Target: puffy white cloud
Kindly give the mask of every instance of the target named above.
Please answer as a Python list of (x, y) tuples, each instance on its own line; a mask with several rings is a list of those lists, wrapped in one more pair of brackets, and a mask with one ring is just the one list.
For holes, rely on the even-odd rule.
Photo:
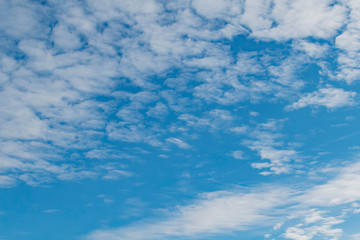
[(266, 28), (254, 28), (252, 34), (256, 37), (280, 40), (285, 40), (293, 38), (302, 38), (311, 36), (317, 38), (327, 38), (335, 35), (339, 29), (343, 26), (346, 15), (346, 8), (340, 4), (332, 4), (332, 2), (328, 0), (313, 1), (311, 0), (300, 1), (276, 0), (272, 8), (271, 10), (270, 16), (266, 16), (271, 25)]
[(297, 152), (293, 150), (283, 150), (275, 149), (271, 147), (267, 147), (261, 146), (262, 147), (252, 146), (251, 149), (256, 150), (258, 151), (261, 158), (262, 159), (266, 160), (270, 160), (270, 164), (269, 162), (261, 162), (253, 163), (250, 165), (254, 168), (259, 169), (269, 168), (271, 172), (263, 172), (259, 174), (265, 175), (269, 175), (273, 173), (277, 174), (286, 173), (290, 173), (291, 167), (290, 161), (297, 158)]
[(317, 91), (312, 93), (308, 93), (304, 95), (297, 101), (287, 107), (288, 110), (297, 109), (303, 108), (309, 106), (324, 106), (328, 108), (333, 109), (346, 106), (351, 106), (356, 104), (355, 98), (357, 94), (356, 92), (346, 91), (342, 89), (331, 87), (325, 87), (327, 88), (322, 88)]
[(303, 1), (276, 0), (271, 2), (262, 0), (236, 0), (232, 1), (228, 0), (217, 0), (207, 1), (197, 0), (192, 2), (192, 5), (198, 13), (209, 19), (221, 19), (228, 23), (228, 26), (238, 29), (235, 33), (241, 31), (244, 25), (250, 29), (252, 37), (268, 40), (277, 40), (281, 41), (308, 37), (323, 38), (328, 38), (334, 36), (345, 23), (346, 15), (346, 7), (340, 3), (333, 4), (333, 2), (328, 0), (313, 1), (309, 0)]

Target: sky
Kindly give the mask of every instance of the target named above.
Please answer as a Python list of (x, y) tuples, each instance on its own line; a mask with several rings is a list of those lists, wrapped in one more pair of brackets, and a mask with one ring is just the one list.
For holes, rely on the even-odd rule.
[(0, 240), (193, 240), (360, 240), (360, 124), (359, 94), (360, 66), (360, 0), (57, 0), (0, 0)]

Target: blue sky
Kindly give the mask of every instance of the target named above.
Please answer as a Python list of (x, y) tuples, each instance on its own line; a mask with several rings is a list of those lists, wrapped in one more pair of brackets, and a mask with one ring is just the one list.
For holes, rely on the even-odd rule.
[(0, 0), (0, 240), (62, 240), (67, 239), (90, 240), (178, 240), (188, 239), (211, 240), (268, 239), (289, 240), (359, 240), (360, 202), (360, 128), (359, 124), (360, 34), (360, 2), (356, 0), (173, 0), (65, 0)]

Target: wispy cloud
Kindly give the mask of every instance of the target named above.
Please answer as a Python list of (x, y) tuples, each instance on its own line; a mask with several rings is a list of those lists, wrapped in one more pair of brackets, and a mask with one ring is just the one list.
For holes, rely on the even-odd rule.
[(342, 169), (337, 177), (325, 184), (317, 186), (310, 190), (305, 194), (301, 197), (301, 201), (305, 204), (320, 206), (327, 206), (343, 204), (351, 202), (359, 201), (360, 199), (359, 187), (356, 183), (360, 178), (358, 171), (360, 168), (360, 163), (356, 163)]
[(252, 150), (257, 152), (263, 162), (254, 162), (250, 164), (253, 168), (262, 170), (265, 169), (269, 169), (264, 171), (260, 172), (260, 174), (265, 176), (273, 174), (288, 174), (294, 171), (297, 167), (296, 162), (301, 159), (300, 154), (291, 147), (286, 145), (282, 140), (283, 135), (280, 132), (282, 126), (286, 119), (277, 120), (272, 119), (267, 122), (259, 124), (253, 129), (250, 128), (247, 132), (248, 139), (244, 140), (242, 144)]
[(179, 147), (180, 148), (184, 149), (188, 149), (192, 147), (187, 143), (182, 140), (177, 138), (172, 137), (165, 140)]
[(140, 223), (140, 225), (134, 225), (129, 227), (110, 230), (97, 230), (86, 237), (92, 240), (103, 239), (119, 240), (126, 239), (130, 240), (143, 239), (152, 239), (178, 237), (198, 237), (206, 235), (210, 236), (214, 234), (237, 230), (243, 230), (255, 224), (268, 225), (272, 222), (272, 217), (269, 210), (279, 206), (284, 203), (283, 200), (288, 193), (287, 190), (275, 189), (269, 191), (248, 193), (226, 192), (215, 192), (207, 194), (193, 204), (179, 208), (174, 214), (164, 221), (157, 221), (154, 223)]
[[(338, 239), (344, 231), (338, 225), (344, 222), (349, 213), (347, 203), (354, 203), (360, 200), (356, 183), (358, 175), (359, 162), (340, 168), (340, 172), (334, 179), (330, 179), (327, 183), (309, 188), (302, 191), (272, 185), (256, 188), (249, 192), (242, 190), (236, 190), (206, 193), (189, 205), (179, 207), (173, 212), (166, 216), (164, 220), (151, 220), (134, 224), (116, 229), (104, 230), (97, 230), (86, 236), (86, 239), (96, 240), (105, 238), (115, 240), (126, 239), (130, 240), (181, 237), (204, 237), (219, 234), (225, 234), (236, 231), (243, 231), (256, 226), (264, 226), (275, 225), (273, 234), (288, 239), (312, 239), (316, 237), (327, 239)], [(317, 208), (331, 205), (340, 206), (344, 211), (339, 215), (334, 215), (331, 209), (323, 210)], [(295, 226), (291, 225), (295, 220), (300, 221)], [(279, 235), (278, 231), (285, 231)], [(269, 233), (268, 237), (273, 236)]]

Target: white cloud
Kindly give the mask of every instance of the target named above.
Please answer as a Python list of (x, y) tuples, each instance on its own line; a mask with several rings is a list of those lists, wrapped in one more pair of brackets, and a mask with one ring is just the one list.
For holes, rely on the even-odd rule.
[(133, 173), (124, 169), (126, 167), (121, 165), (113, 163), (108, 163), (103, 166), (99, 166), (99, 169), (105, 170), (105, 175), (104, 173), (102, 179), (112, 180), (116, 180), (122, 177), (130, 177), (134, 175)]
[[(96, 240), (101, 239), (120, 240), (124, 239), (131, 240), (149, 240), (162, 238), (183, 237), (192, 237), (196, 238), (207, 237), (218, 234), (227, 234), (237, 231), (244, 231), (255, 227), (274, 226), (275, 231), (285, 230), (278, 237), (296, 240), (326, 239), (333, 240), (340, 239), (343, 233), (339, 225), (345, 221), (346, 215), (350, 213), (348, 203), (356, 203), (351, 206), (357, 208), (356, 202), (360, 201), (359, 191), (358, 187), (360, 162), (357, 162), (339, 169), (339, 174), (326, 183), (311, 187), (302, 191), (295, 184), (293, 189), (270, 185), (252, 188), (251, 193), (237, 190), (213, 192), (202, 194), (200, 198), (187, 205), (178, 207), (159, 220), (153, 219), (114, 229), (97, 230), (87, 235), (86, 239)], [(340, 208), (325, 208), (337, 206)], [(353, 235), (354, 239), (359, 236)], [(341, 211), (341, 215), (336, 214)]]
[(244, 159), (244, 155), (243, 151), (239, 150), (235, 151), (234, 152), (233, 150), (232, 155), (235, 159), (240, 159), (238, 160)]
[(286, 239), (300, 240), (298, 239), (310, 240), (316, 237), (323, 239), (330, 239), (335, 240), (340, 238), (343, 232), (342, 228), (337, 228), (333, 226), (345, 222), (339, 217), (324, 217), (325, 211), (320, 211), (316, 209), (311, 209), (300, 215), (304, 219), (304, 223), (297, 224), (297, 225), (292, 227), (288, 227), (283, 235)]
[(231, 125), (231, 124), (234, 119), (231, 112), (226, 110), (220, 109), (213, 109), (211, 110), (203, 113), (202, 116), (197, 116), (185, 113), (186, 114), (182, 114), (177, 118), (180, 120), (184, 121), (188, 127), (197, 128), (208, 128), (210, 132), (218, 130), (228, 129), (226, 128)]
[[(260, 26), (255, 23), (256, 18), (251, 18), (248, 22), (249, 25), (253, 30), (252, 36), (262, 38), (280, 40), (287, 40), (293, 38), (302, 38), (311, 36), (317, 38), (327, 38), (333, 36), (343, 26), (345, 19), (346, 8), (340, 4), (335, 4), (331, 5), (332, 2), (328, 0), (318, 0), (320, 1), (304, 0), (293, 1), (285, 0), (276, 0), (272, 8), (271, 8), (269, 3), (266, 9), (261, 11), (257, 10), (261, 20), (266, 22), (268, 24)], [(257, 1), (260, 6), (257, 6), (258, 10), (259, 8), (267, 5), (260, 5), (261, 0)]]
[(58, 47), (65, 50), (74, 50), (82, 46), (81, 42), (80, 41), (79, 36), (76, 35), (78, 34), (70, 31), (67, 26), (61, 25), (57, 25), (54, 30), (53, 36), (55, 44)]
[[(167, 116), (173, 117), (172, 127), (180, 132), (203, 127), (210, 131), (232, 131), (239, 134), (250, 133), (245, 129), (231, 126), (236, 119), (230, 111), (223, 109), (223, 105), (233, 105), (242, 101), (256, 102), (270, 95), (275, 99), (285, 98), (301, 88), (301, 81), (292, 81), (296, 71), (303, 65), (302, 58), (290, 57), (283, 59), (268, 52), (244, 51), (234, 55), (228, 45), (223, 45), (220, 40), (229, 40), (240, 34), (248, 34), (256, 40), (263, 39), (284, 40), (304, 37), (327, 38), (334, 35), (341, 26), (344, 18), (344, 6), (324, 0), (316, 1), (294, 1), (276, 0), (273, 5), (264, 0), (186, 1), (159, 2), (151, 0), (121, 1), (111, 0), (99, 1), (68, 1), (64, 2), (48, 1), (44, 6), (38, 1), (1, 1), (0, 14), (5, 21), (0, 22), (0, 29), (4, 36), (1, 50), (0, 79), (1, 88), (0, 107), (1, 123), (0, 138), (2, 142), (1, 169), (11, 172), (18, 171), (15, 177), (32, 183), (60, 179), (74, 179), (101, 175), (97, 169), (82, 169), (69, 157), (64, 158), (65, 152), (84, 153), (84, 158), (94, 156), (93, 150), (102, 146), (99, 139), (107, 138), (111, 141), (121, 141), (133, 143), (147, 143), (153, 146), (162, 147), (166, 141), (185, 149), (192, 147), (178, 137), (169, 137), (167, 127), (157, 122)], [(254, 139), (251, 145), (261, 158), (270, 160), (268, 165), (252, 165), (258, 168), (272, 168), (272, 172), (285, 172), (284, 165), (292, 161), (296, 154), (291, 149), (262, 144), (269, 139)], [(299, 47), (312, 56), (320, 56), (320, 46), (299, 40)], [(338, 37), (337, 46), (347, 52), (354, 52), (357, 45), (345, 50), (347, 41), (357, 38), (344, 33), (344, 37)], [(114, 178), (128, 173), (118, 169), (108, 178)], [(180, 71), (179, 75), (165, 80), (173, 70)], [(208, 103), (214, 103), (213, 110), (201, 109)], [(352, 92), (348, 92), (348, 101), (354, 97)], [(346, 99), (333, 104), (341, 105)], [(266, 80), (269, 73), (272, 81)], [(115, 91), (121, 88), (132, 90)], [(53, 159), (64, 161), (54, 163)], [(317, 94), (309, 96), (321, 98)], [(355, 13), (350, 16), (355, 20)], [(199, 116), (196, 111), (203, 111)], [(164, 80), (167, 87), (162, 86)]]
[[(149, 14), (149, 15), (158, 13), (161, 9), (160, 5), (155, 1), (151, 0), (150, 1), (144, 0), (137, 0), (133, 1), (129, 0), (121, 1), (121, 2), (114, 0), (106, 0), (102, 3), (101, 4), (98, 2), (94, 0), (89, 0), (89, 5), (95, 10), (99, 11), (100, 16), (106, 18), (110, 18), (118, 15), (120, 13), (119, 12), (123, 11), (130, 14), (138, 15), (145, 14)], [(101, 14), (103, 13), (104, 15)]]
[(340, 35), (336, 37), (336, 41), (335, 46), (341, 50), (337, 59), (339, 66), (338, 70), (332, 78), (339, 80), (343, 80), (349, 83), (359, 80), (360, 76), (359, 62), (358, 57), (360, 49), (360, 32), (358, 26), (360, 22), (360, 18), (358, 13), (360, 9), (360, 5), (358, 1), (354, 0), (350, 0), (348, 1), (344, 1), (350, 11), (348, 23), (345, 29)]
[(17, 184), (17, 181), (15, 177), (4, 175), (0, 175), (0, 188), (5, 188), (12, 187)]
[(6, 19), (6, 21), (1, 21), (0, 26), (1, 32), (4, 32), (7, 37), (14, 38), (18, 40), (25, 38), (38, 37), (43, 37), (46, 31), (46, 27), (40, 22), (48, 20), (43, 13), (43, 9), (40, 4), (32, 1), (27, 1), (16, 0), (12, 1), (1, 1), (0, 6), (0, 15), (2, 19)]
[(354, 240), (360, 240), (360, 233), (355, 234), (351, 235), (351, 239)]
[(360, 179), (359, 171), (360, 169), (360, 163), (356, 163), (341, 169), (337, 177), (329, 181), (325, 184), (316, 186), (308, 191), (302, 196), (300, 197), (300, 201), (306, 204), (314, 206), (331, 206), (360, 201), (360, 187), (357, 183)]
[[(268, 70), (273, 77), (273, 81), (274, 81), (284, 86), (290, 86), (292, 90), (293, 89), (297, 90), (302, 88), (304, 85), (304, 81), (300, 79), (299, 78), (297, 74), (301, 70), (300, 67), (305, 60), (304, 56), (300, 54), (296, 54), (298, 55), (292, 55), (282, 61), (281, 61), (279, 65), (275, 65), (269, 66)], [(278, 94), (282, 94), (281, 92)]]
[(192, 147), (187, 143), (182, 140), (181, 140), (177, 138), (172, 137), (165, 140), (171, 143), (172, 143), (180, 148), (184, 149), (188, 149)]
[(255, 117), (259, 116), (260, 113), (259, 112), (251, 111), (249, 113), (250, 116)]
[(284, 223), (285, 222), (280, 222), (276, 224), (273, 228), (275, 230), (279, 230), (282, 226)]
[(58, 209), (48, 209), (43, 211), (45, 212), (44, 213), (52, 214), (61, 211)]
[(234, 127), (229, 130), (237, 134), (245, 134), (248, 130), (249, 132), (249, 130), (248, 126), (242, 126), (238, 127)]
[(145, 223), (117, 229), (107, 230), (98, 230), (87, 236), (87, 239), (95, 240), (99, 239), (120, 240), (124, 239), (131, 240), (145, 240), (174, 237), (193, 237), (208, 236), (214, 234), (237, 230), (243, 230), (254, 224), (259, 225), (269, 225), (272, 221), (272, 216), (275, 212), (270, 213), (269, 210), (281, 205), (288, 192), (284, 189), (272, 190), (262, 192), (244, 193), (228, 192), (214, 192), (206, 195), (202, 198), (190, 205), (181, 207), (165, 221), (152, 221), (152, 223)]
[(250, 165), (254, 168), (259, 169), (269, 168), (270, 171), (261, 172), (260, 174), (265, 175), (269, 175), (273, 173), (278, 174), (286, 173), (290, 173), (292, 167), (291, 166), (290, 162), (295, 159), (297, 158), (297, 152), (293, 150), (281, 150), (275, 149), (271, 147), (261, 146), (256, 146), (257, 144), (256, 142), (255, 145), (249, 148), (253, 149), (251, 150), (256, 150), (258, 151), (261, 158), (262, 159), (266, 160), (270, 160), (270, 162), (259, 162), (253, 163)]
[[(305, 41), (300, 38), (331, 38), (339, 31), (346, 19), (344, 5), (326, 0), (278, 0), (274, 1), (256, 0), (166, 1), (162, 3), (150, 0), (122, 1), (111, 0), (99, 1), (90, 0), (77, 3), (70, 1), (66, 4), (51, 2), (54, 11), (50, 21), (41, 6), (33, 1), (1, 1), (0, 16), (7, 20), (0, 23), (1, 32), (20, 43), (4, 50), (9, 56), (1, 56), (0, 136), (0, 172), (0, 186), (11, 187), (21, 180), (33, 185), (58, 179), (69, 180), (88, 178), (116, 179), (137, 175), (123, 166), (108, 164), (87, 168), (79, 167), (73, 159), (64, 157), (64, 152), (85, 152), (84, 159), (113, 158), (117, 160), (128, 157), (128, 154), (120, 154), (99, 143), (99, 139), (164, 146), (164, 142), (185, 149), (193, 148), (180, 137), (169, 137), (167, 126), (161, 126), (156, 122), (169, 115), (173, 119), (172, 132), (188, 132), (192, 129), (202, 128), (211, 131), (229, 131), (247, 136), (244, 145), (258, 153), (261, 162), (253, 162), (251, 166), (260, 170), (263, 175), (289, 173), (295, 169), (299, 153), (283, 141), (278, 121), (269, 121), (252, 129), (246, 126), (233, 127), (236, 116), (223, 105), (233, 106), (242, 101), (257, 102), (271, 95), (273, 101), (287, 99), (302, 88), (303, 82), (295, 77), (309, 57), (322, 58), (328, 49), (326, 45)], [(355, 170), (345, 169), (337, 178), (308, 190), (298, 198), (291, 197), (288, 190), (261, 189), (257, 192), (243, 193), (237, 191), (212, 193), (186, 206), (180, 207), (164, 220), (153, 220), (117, 229), (94, 231), (89, 239), (129, 240), (160, 239), (172, 237), (196, 237), (247, 229), (256, 225), (271, 225), (279, 220), (276, 209), (289, 203), (299, 206), (332, 206), (360, 200), (358, 185), (359, 179)], [(356, 27), (357, 1), (347, 1), (351, 9), (351, 22), (336, 40), (336, 47), (342, 51), (338, 59), (341, 68), (336, 76), (351, 82), (359, 77), (358, 61), (359, 37)], [(220, 40), (232, 38), (244, 32), (256, 40), (271, 40), (282, 41), (297, 39), (292, 48), (305, 52), (299, 56), (290, 52), (290, 56), (283, 58), (268, 52), (242, 52), (234, 56), (228, 46), (223, 46)], [(342, 231), (331, 227), (339, 222), (330, 217), (324, 217), (318, 211), (302, 216), (305, 225), (288, 227), (284, 236), (289, 239), (336, 238)], [(297, 109), (309, 106), (324, 106), (331, 109), (355, 104), (356, 92), (328, 87), (305, 95), (287, 108)], [(233, 158), (243, 159), (243, 151), (233, 151)], [(177, 76), (168, 79), (173, 71), (183, 71)], [(209, 102), (214, 110), (202, 110)], [(134, 88), (131, 92), (112, 90)], [(49, 29), (50, 22), (57, 22), (53, 29)], [(15, 56), (15, 52), (23, 55), (20, 61)], [(160, 85), (165, 78), (166, 89)], [(285, 206), (286, 211), (293, 210)]]
[(155, 106), (149, 109), (146, 114), (151, 117), (159, 119), (161, 119), (167, 116), (168, 114), (168, 110), (167, 106), (163, 103), (161, 102), (157, 102)]
[(351, 106), (356, 104), (355, 99), (354, 99), (358, 93), (350, 91), (346, 91), (342, 89), (332, 87), (322, 88), (317, 91), (312, 93), (308, 93), (304, 95), (297, 101), (287, 107), (288, 110), (298, 109), (303, 108), (309, 106), (324, 106), (328, 108), (333, 109), (346, 106)]
[(204, 0), (194, 0), (196, 1), (192, 1), (192, 5), (196, 10), (200, 14), (209, 18), (222, 18), (226, 15), (228, 15), (232, 16), (241, 14), (242, 8), (242, 1), (220, 0), (212, 0), (208, 1)]
[(192, 2), (192, 5), (198, 13), (210, 20), (221, 19), (228, 23), (224, 27), (230, 27), (234, 28), (233, 32), (236, 33), (243, 31), (243, 24), (251, 30), (251, 36), (262, 39), (268, 39), (281, 41), (296, 38), (303, 38), (311, 36), (317, 38), (328, 38), (334, 36), (343, 25), (346, 18), (346, 9), (341, 3), (333, 4), (330, 0), (312, 1), (311, 0), (301, 1), (277, 0), (272, 2), (261, 0), (236, 0), (232, 1), (228, 0), (215, 0), (209, 1), (197, 0)]
[(272, 119), (264, 123), (258, 124), (256, 128), (248, 129), (247, 134), (248, 139), (244, 140), (242, 144), (252, 150), (257, 152), (263, 162), (255, 162), (251, 163), (251, 166), (256, 169), (266, 170), (259, 173), (265, 176), (273, 174), (288, 174), (294, 171), (298, 167), (295, 163), (301, 158), (299, 153), (290, 147), (292, 146), (287, 146), (282, 140), (283, 136), (279, 132), (283, 124), (287, 119), (283, 119), (277, 120)]
[(320, 58), (324, 56), (329, 49), (329, 47), (327, 44), (323, 44), (308, 42), (309, 41), (300, 40), (294, 44), (294, 48), (305, 52), (308, 56), (316, 58)]
[(107, 133), (110, 138), (116, 140), (120, 140), (120, 141), (137, 143), (138, 142), (144, 142), (154, 146), (161, 146), (161, 142), (159, 142), (158, 137), (158, 133), (156, 132), (160, 132), (160, 130), (154, 129), (149, 129), (143, 124), (128, 124), (121, 122), (117, 124), (113, 123), (109, 123), (106, 128)]

